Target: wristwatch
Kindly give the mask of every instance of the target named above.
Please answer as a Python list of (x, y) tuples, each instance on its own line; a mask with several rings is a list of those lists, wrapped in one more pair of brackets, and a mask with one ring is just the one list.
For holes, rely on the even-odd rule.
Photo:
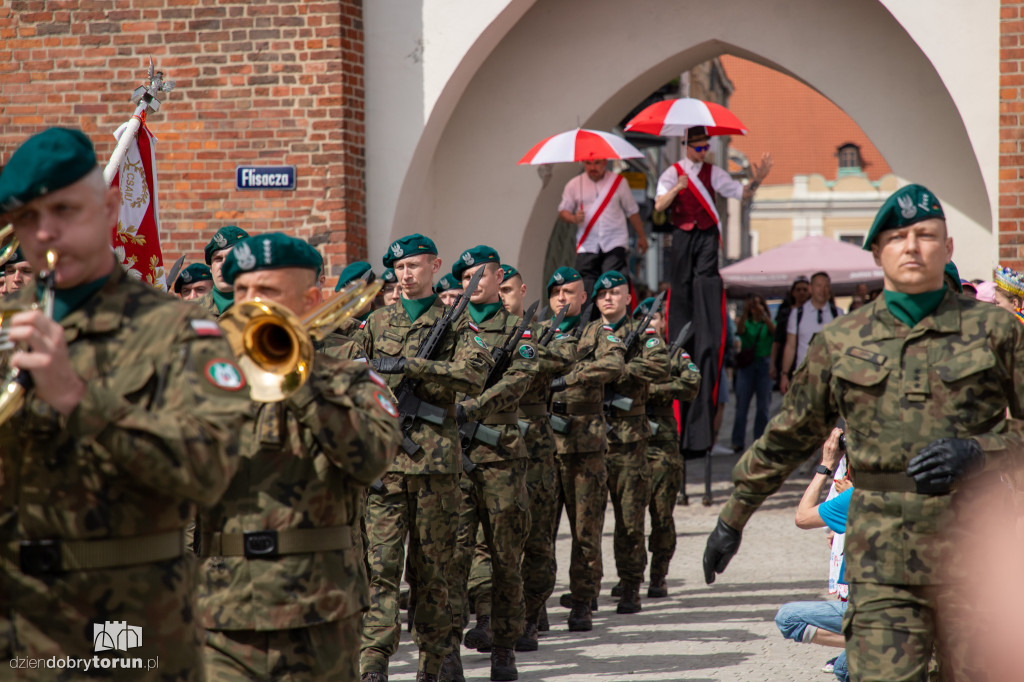
[(815, 470), (816, 473), (825, 475), (826, 476), (832, 476), (833, 472), (823, 464), (818, 464)]

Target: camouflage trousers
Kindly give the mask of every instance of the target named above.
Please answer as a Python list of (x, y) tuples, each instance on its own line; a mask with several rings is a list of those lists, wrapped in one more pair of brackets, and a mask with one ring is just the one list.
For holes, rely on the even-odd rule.
[[(467, 586), (468, 601), (467, 608), (472, 605), (477, 618), (483, 615), (490, 616), (492, 611), (492, 565), (490, 551), (487, 544), (481, 523), (478, 527)], [(464, 613), (464, 622), (468, 623), (468, 613)], [(467, 479), (466, 483), (468, 487), (472, 487), (472, 482)]]
[(651, 496), (651, 472), (646, 455), (646, 440), (628, 443), (610, 443), (607, 459), (608, 475), (607, 481), (613, 508), (615, 522), (613, 548), (618, 578), (624, 584), (638, 585), (643, 582), (647, 559), (644, 549), (646, 515)]
[[(939, 679), (945, 682), (982, 682), (990, 679), (983, 670), (977, 668), (977, 657), (972, 657), (970, 632), (979, 626), (977, 611), (966, 600), (962, 592), (947, 586), (908, 586), (853, 582), (851, 586), (849, 606), (843, 622), (850, 678), (859, 682), (915, 682), (928, 679), (929, 664), (934, 650), (938, 653)], [(945, 617), (940, 623), (936, 617), (936, 606), (941, 604)]]
[(370, 608), (363, 616), (360, 661), (360, 672), (387, 672), (389, 658), (397, 651), (401, 630), (398, 604), (407, 535), (416, 597), (413, 637), (419, 649), (419, 670), (438, 675), (443, 659), (450, 649), (452, 614), (445, 571), (454, 555), (459, 503), (458, 480), (457, 475), (406, 475), (390, 471), (382, 477), (383, 491), (370, 491), (367, 501), (366, 524), (370, 568)]
[(207, 631), (204, 657), (208, 682), (229, 682), (253, 680), (283, 682), (306, 680), (358, 681), (358, 643), (361, 615), (357, 613), (332, 622), (301, 628), (265, 631), (238, 630), (218, 631)]
[(564, 505), (570, 524), (572, 539), (569, 574), (572, 599), (579, 602), (589, 602), (598, 596), (603, 575), (602, 556), (602, 538), (606, 505), (608, 496), (607, 487), (608, 478), (604, 451), (586, 453), (556, 454), (558, 476), (559, 504)]
[(665, 577), (668, 573), (669, 564), (675, 552), (677, 540), (674, 513), (678, 493), (683, 481), (683, 459), (675, 443), (648, 444), (647, 459), (651, 472), (651, 496), (648, 508), (651, 521), (651, 526), (648, 541), (648, 549), (651, 555), (650, 572), (652, 579), (656, 576)]
[(528, 500), (525, 485), (526, 459), (481, 463), (462, 476), (473, 485), (460, 488), (465, 492), (459, 517), (457, 549), (447, 575), (452, 597), (452, 640), (460, 643), (468, 609), (467, 580), (477, 542), (478, 528), (482, 528), (491, 559), (492, 577), (491, 604), (491, 627), (495, 646), (512, 647), (524, 629), (523, 581), (520, 566), (529, 520)]

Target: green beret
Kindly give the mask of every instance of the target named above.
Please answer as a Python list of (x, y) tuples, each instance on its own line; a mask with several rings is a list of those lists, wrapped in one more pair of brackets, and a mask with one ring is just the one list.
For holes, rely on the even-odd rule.
[(397, 284), (398, 280), (393, 268), (388, 268), (382, 273), (382, 278), (386, 284)]
[(393, 267), (395, 263), (405, 258), (425, 254), (438, 255), (437, 248), (432, 240), (418, 233), (414, 233), (401, 238), (392, 243), (383, 259), (383, 265), (387, 268)]
[(81, 179), (97, 167), (97, 161), (91, 140), (79, 130), (55, 127), (34, 135), (24, 142), (11, 156), (0, 175), (0, 209), (9, 212), (39, 197), (68, 186)]
[(229, 284), (233, 284), (237, 276), (244, 272), (282, 268), (306, 268), (318, 273), (323, 261), (318, 251), (306, 241), (280, 233), (269, 233), (246, 238), (236, 244), (225, 260), (222, 272), (223, 279)]
[(508, 280), (511, 278), (520, 274), (517, 269), (513, 266), (505, 264), (502, 264), (501, 267), (504, 273), (504, 280)]
[(632, 314), (632, 318), (639, 318), (646, 315), (649, 311), (655, 300), (655, 297), (649, 297), (638, 303)]
[(572, 268), (567, 266), (562, 266), (556, 270), (548, 282), (546, 288), (547, 295), (550, 296), (551, 287), (581, 280), (582, 278), (579, 272)]
[[(367, 261), (356, 261), (345, 267), (340, 274), (338, 281), (335, 287), (335, 292), (340, 291), (341, 288), (362, 277), (373, 269)], [(371, 277), (370, 282), (373, 281)]]
[(500, 264), (500, 258), (496, 250), (486, 245), (479, 245), (463, 252), (453, 265), (452, 269), (452, 273), (457, 280), (461, 280), (464, 272), (473, 267), (487, 263), (495, 263)]
[(175, 293), (180, 293), (182, 288), (186, 284), (191, 284), (196, 282), (212, 280), (212, 272), (209, 266), (203, 264), (195, 263), (182, 270), (174, 282), (173, 289)]
[(905, 227), (930, 218), (946, 219), (940, 202), (931, 191), (919, 184), (912, 184), (901, 188), (888, 197), (879, 210), (864, 241), (863, 250), (870, 250), (871, 245), (879, 234), (886, 230)]
[(596, 296), (598, 292), (604, 289), (610, 289), (620, 285), (627, 285), (627, 280), (622, 274), (615, 270), (610, 270), (601, 275), (596, 282), (593, 289), (592, 296)]
[(959, 293), (963, 293), (963, 285), (962, 285), (958, 270), (954, 263), (951, 261), (945, 264), (944, 273), (948, 280), (957, 291)]
[(211, 265), (212, 255), (217, 251), (231, 247), (243, 239), (249, 237), (249, 233), (236, 226), (230, 225), (221, 228), (215, 233), (207, 245), (204, 250), (205, 260), (207, 265)]
[(438, 294), (445, 291), (462, 289), (462, 283), (458, 280), (450, 273), (443, 276), (434, 286), (434, 292)]

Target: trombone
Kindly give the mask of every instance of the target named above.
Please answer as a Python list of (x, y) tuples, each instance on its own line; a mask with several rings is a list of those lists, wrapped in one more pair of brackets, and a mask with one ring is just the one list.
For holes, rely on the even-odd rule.
[(250, 386), (250, 397), (257, 402), (278, 402), (287, 398), (300, 388), (308, 378), (313, 362), (313, 342), (323, 340), (344, 321), (358, 314), (376, 295), (383, 285), (383, 280), (368, 285), (361, 279), (347, 286), (304, 318), (300, 318), (282, 305), (269, 301), (257, 299), (235, 304), (221, 315), (219, 322), (227, 339)]

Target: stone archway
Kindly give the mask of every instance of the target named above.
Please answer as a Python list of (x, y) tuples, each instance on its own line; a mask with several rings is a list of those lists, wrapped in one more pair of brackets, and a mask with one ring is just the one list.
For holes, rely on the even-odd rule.
[[(987, 262), (996, 250), (991, 232), (995, 190), (996, 151), (982, 130), (985, 110), (969, 110), (962, 97), (956, 100), (944, 81), (957, 80), (939, 72), (906, 27), (878, 0), (823, 3), (813, 0), (767, 0), (759, 3), (725, 0), (695, 10), (692, 3), (672, 11), (663, 0), (592, 0), (586, 3), (523, 0), (509, 4), (496, 20), (504, 34), (482, 36), (490, 49), (469, 50), (456, 70), (460, 85), (443, 90), (426, 121), (385, 229), (371, 232), (371, 254), (380, 250), (393, 235), (414, 227), (433, 236), (447, 259), (466, 246), (487, 241), (519, 267), (529, 285), (540, 284), (541, 262), (561, 188), (576, 169), (560, 165), (545, 183), (533, 169), (514, 166), (520, 155), (541, 137), (578, 125), (607, 129), (645, 95), (691, 66), (724, 53), (735, 54), (795, 76), (845, 108), (879, 147), (897, 174), (930, 185), (952, 210), (954, 235)], [(943, 0), (947, 24), (971, 24), (972, 4)], [(965, 123), (963, 111), (969, 114), (971, 129)]]

